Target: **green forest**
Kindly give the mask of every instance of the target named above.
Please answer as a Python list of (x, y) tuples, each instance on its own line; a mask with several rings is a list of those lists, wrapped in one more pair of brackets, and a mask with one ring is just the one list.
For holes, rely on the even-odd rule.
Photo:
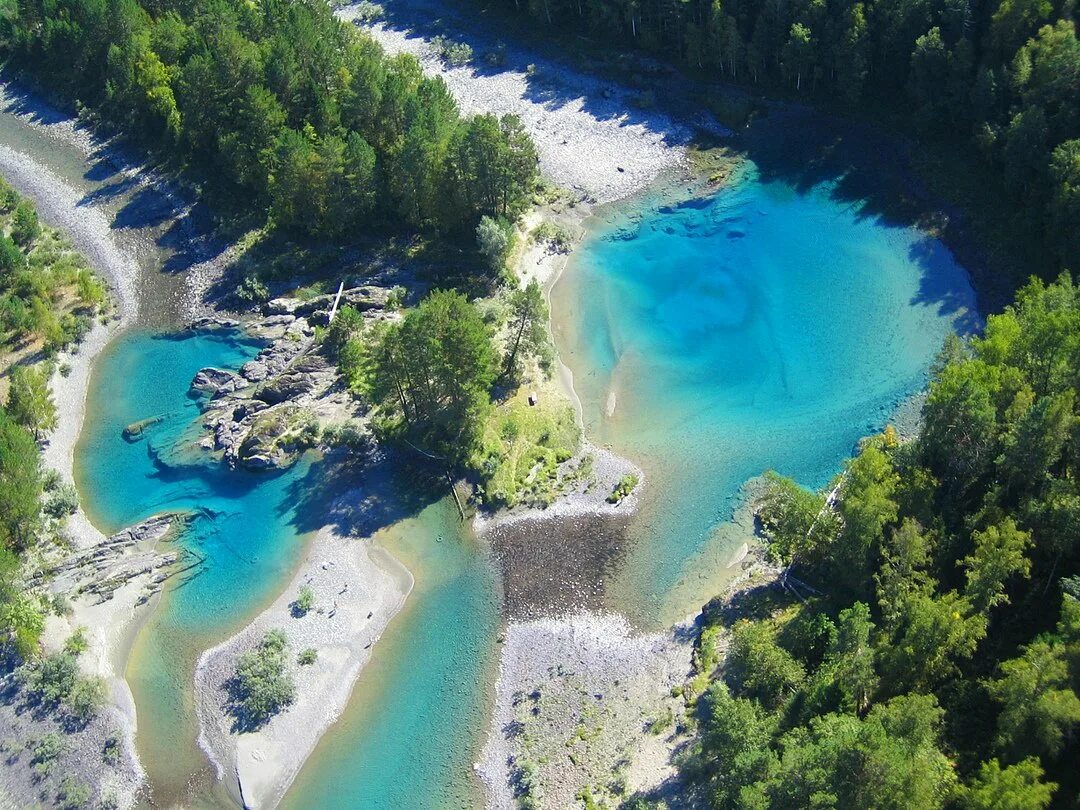
[(531, 195), (537, 176), (535, 149), (517, 118), (486, 115), (463, 118), (442, 80), (423, 77), (418, 61), (410, 56), (387, 57), (373, 40), (336, 19), (325, 0), (219, 0), (209, 3), (167, 0), (20, 0), (4, 17), (0, 35), (9, 64), (65, 100), (150, 149), (170, 165), (194, 170), (205, 183), (268, 212), (272, 225), (306, 235), (338, 239), (353, 237), (376, 225), (471, 235), (481, 216), (514, 217)]
[(788, 93), (856, 115), (879, 109), (888, 122), (925, 138), (957, 141), (975, 151), (990, 181), (1001, 184), (1024, 228), (1045, 245), (1048, 265), (1071, 269), (1080, 255), (1080, 48), (1071, 0), (634, 0), (499, 0), (498, 5), (515, 14), (527, 15), (543, 30), (582, 29), (620, 49), (639, 50), (673, 60), (708, 79), (745, 85), (761, 93)]
[(758, 594), (732, 628), (726, 652), (718, 648), (724, 609), (712, 611), (698, 650), (699, 742), (682, 771), (715, 808), (1013, 808), (1076, 807), (1080, 778), (1080, 547), (1080, 418), (1075, 407), (1080, 381), (1080, 291), (1065, 275), (1053, 285), (1032, 281), (1004, 313), (989, 318), (984, 335), (967, 343), (950, 339), (937, 362), (918, 439), (901, 443), (892, 431), (869, 439), (827, 490), (813, 493), (770, 473), (758, 517), (786, 589)]

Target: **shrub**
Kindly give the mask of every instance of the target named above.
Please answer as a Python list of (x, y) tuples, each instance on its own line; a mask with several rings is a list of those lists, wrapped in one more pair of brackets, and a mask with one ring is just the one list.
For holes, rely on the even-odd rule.
[(243, 731), (255, 730), (295, 700), (295, 683), (285, 672), (287, 640), (281, 630), (271, 630), (257, 646), (240, 657), (235, 674), (228, 686), (232, 700), (231, 712), (236, 720), (237, 729)]
[(476, 238), (478, 250), (485, 260), (490, 270), (497, 273), (503, 270), (512, 247), (513, 239), (513, 228), (506, 220), (493, 218), (485, 215), (481, 219), (476, 229)]
[(99, 712), (105, 703), (106, 696), (105, 683), (99, 676), (78, 679), (67, 701), (67, 714), (78, 727), (85, 727)]
[(67, 748), (64, 739), (58, 732), (50, 732), (42, 736), (33, 746), (31, 762), (37, 778), (42, 778), (50, 774), (57, 761)]
[(570, 232), (565, 228), (550, 222), (542, 222), (531, 234), (533, 241), (537, 243), (546, 243), (550, 249), (557, 253), (565, 253), (569, 252), (572, 240)]
[(77, 810), (90, 806), (91, 792), (89, 787), (70, 776), (65, 776), (62, 781), (57, 793), (58, 806), (64, 810)]
[(241, 301), (248, 304), (257, 304), (266, 302), (270, 296), (268, 288), (265, 284), (257, 275), (249, 274), (244, 277), (240, 283), (235, 289), (235, 295)]
[(314, 606), (315, 597), (313, 589), (309, 586), (305, 585), (300, 588), (297, 598), (293, 603), (292, 607), (294, 616), (300, 617), (306, 615)]
[(318, 654), (314, 648), (306, 648), (298, 654), (297, 661), (301, 666), (306, 666), (314, 664), (317, 660)]
[(115, 765), (119, 762), (122, 751), (122, 739), (119, 731), (114, 731), (105, 740), (102, 752), (102, 758), (105, 763), (109, 765)]
[(608, 503), (616, 504), (620, 502), (631, 494), (638, 484), (638, 479), (636, 475), (631, 473), (623, 476), (615, 486), (612, 492), (607, 498)]
[(76, 657), (86, 651), (89, 647), (85, 634), (85, 628), (79, 626), (64, 643), (64, 652)]
[(370, 24), (381, 18), (384, 14), (384, 10), (382, 6), (369, 0), (362, 0), (353, 7), (354, 19), (362, 24)]
[(464, 66), (472, 60), (473, 54), (472, 47), (466, 43), (457, 42), (443, 35), (438, 35), (431, 40), (432, 47), (435, 53), (442, 61), (451, 66)]
[(407, 293), (406, 287), (398, 285), (391, 289), (387, 297), (386, 308), (387, 311), (395, 311), (401, 308), (404, 304)]
[(32, 698), (42, 705), (50, 707), (58, 705), (69, 697), (78, 680), (78, 668), (75, 656), (69, 653), (46, 655), (35, 664), (28, 667), (24, 675), (25, 688)]
[(45, 501), (44, 510), (47, 515), (56, 519), (60, 519), (75, 513), (79, 504), (77, 492), (74, 486), (68, 483), (62, 483), (51, 492)]
[(12, 216), (11, 231), (11, 237), (18, 245), (27, 246), (41, 234), (41, 228), (35, 208), (29, 200), (23, 199), (16, 206)]

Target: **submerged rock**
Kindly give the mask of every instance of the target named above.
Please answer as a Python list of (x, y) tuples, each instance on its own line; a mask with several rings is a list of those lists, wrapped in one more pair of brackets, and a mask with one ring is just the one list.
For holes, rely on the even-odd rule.
[(134, 422), (126, 426), (122, 431), (122, 436), (126, 441), (133, 442), (137, 441), (142, 438), (143, 433), (150, 427), (163, 421), (164, 416), (155, 416)]

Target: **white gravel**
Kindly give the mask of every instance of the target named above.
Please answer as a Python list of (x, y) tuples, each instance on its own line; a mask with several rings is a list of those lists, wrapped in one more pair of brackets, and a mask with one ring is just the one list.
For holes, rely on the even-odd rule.
[[(382, 4), (393, 11), (394, 23), (378, 22), (368, 31), (390, 54), (410, 53), (419, 58), (426, 74), (442, 76), (464, 114), (488, 113), (518, 115), (536, 144), (543, 173), (552, 183), (577, 191), (593, 202), (604, 203), (630, 196), (648, 186), (660, 173), (684, 166), (691, 131), (660, 112), (635, 107), (636, 94), (614, 84), (587, 77), (523, 49), (506, 48), (504, 67), (498, 70), (449, 67), (432, 52), (429, 42), (411, 28), (437, 19), (453, 21), (453, 10), (436, 2), (392, 0)], [(343, 20), (355, 20), (356, 6), (346, 6), (336, 11)], [(474, 44), (474, 59), (481, 65), (484, 53)], [(476, 41), (475, 32), (470, 32), (470, 41)]]
[[(615, 799), (618, 793), (608, 788), (624, 771), (628, 789), (647, 790), (671, 775), (670, 756), (677, 714), (681, 711), (681, 700), (671, 696), (671, 689), (685, 682), (691, 670), (692, 635), (687, 624), (662, 633), (636, 634), (622, 616), (584, 613), (570, 617), (509, 624), (506, 631), (496, 690), (494, 715), (482, 761), (475, 767), (488, 790), (489, 808), (515, 808), (515, 783), (522, 765), (528, 762), (537, 769), (536, 793), (542, 807), (574, 807), (577, 794), (586, 785)], [(666, 716), (669, 708), (672, 714), (659, 735), (663, 744), (641, 745), (642, 736), (653, 721)]]

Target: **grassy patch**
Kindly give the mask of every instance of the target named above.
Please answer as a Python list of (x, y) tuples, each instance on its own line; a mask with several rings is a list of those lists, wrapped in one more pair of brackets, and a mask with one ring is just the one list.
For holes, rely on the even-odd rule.
[(472, 466), (479, 472), (483, 482), (483, 496), (488, 505), (510, 507), (522, 502), (549, 503), (559, 492), (558, 465), (572, 457), (577, 450), (580, 437), (571, 406), (567, 402), (553, 398), (546, 398), (533, 407), (529, 405), (524, 394), (520, 392), (516, 397), (493, 409), (484, 427), (480, 447), (472, 460)]
[(639, 483), (638, 478), (635, 474), (631, 473), (623, 476), (615, 486), (612, 492), (607, 498), (608, 502), (614, 504), (619, 503), (631, 494)]

